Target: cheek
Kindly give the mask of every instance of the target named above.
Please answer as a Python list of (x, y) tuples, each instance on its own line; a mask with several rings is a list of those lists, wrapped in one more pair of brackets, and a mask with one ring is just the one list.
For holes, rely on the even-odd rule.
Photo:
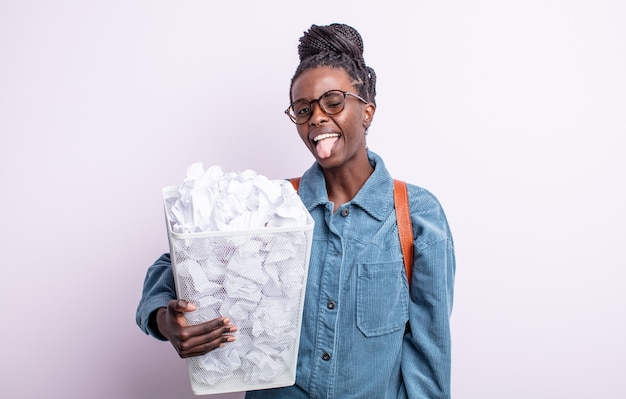
[(358, 134), (359, 131), (364, 131), (365, 127), (364, 126), (366, 122), (363, 115), (360, 111), (360, 107), (355, 109), (349, 109), (351, 110), (344, 109), (344, 111), (336, 116), (335, 121), (344, 131), (348, 131), (353, 134)]
[(298, 126), (297, 129), (298, 136), (302, 139), (301, 140), (307, 144), (308, 144), (308, 135), (306, 131), (307, 130), (302, 127)]
[(345, 119), (341, 121), (338, 121), (338, 124), (341, 128), (345, 135), (350, 136), (354, 140), (358, 140), (362, 137), (364, 138), (365, 129), (364, 125), (364, 121), (360, 118), (356, 118)]

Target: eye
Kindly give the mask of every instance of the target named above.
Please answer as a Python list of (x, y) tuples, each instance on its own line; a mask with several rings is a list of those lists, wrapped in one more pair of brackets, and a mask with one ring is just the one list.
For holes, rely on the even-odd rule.
[(304, 106), (302, 107), (296, 108), (296, 114), (299, 115), (304, 115), (309, 114), (311, 110), (310, 107), (306, 106)]
[(311, 104), (307, 102), (303, 101), (300, 101), (293, 104), (293, 108), (295, 115), (300, 116), (309, 114), (311, 111)]
[(334, 102), (326, 102), (324, 103), (326, 108), (331, 109), (335, 109), (340, 107), (342, 103), (337, 101), (332, 101)]
[(325, 95), (322, 100), (325, 109), (331, 111), (336, 110), (342, 108), (344, 102), (344, 98), (343, 93), (339, 92), (330, 92)]

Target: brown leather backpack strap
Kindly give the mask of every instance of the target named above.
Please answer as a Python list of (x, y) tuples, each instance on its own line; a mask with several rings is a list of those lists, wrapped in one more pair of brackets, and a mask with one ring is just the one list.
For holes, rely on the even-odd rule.
[(397, 221), (398, 230), (405, 267), (407, 279), (410, 287), (411, 277), (411, 271), (413, 259), (413, 235), (407, 187), (405, 182), (398, 180), (394, 180), (394, 197)]
[(297, 178), (291, 178), (290, 181), (291, 182), (293, 186), (296, 191), (296, 193), (299, 189), (299, 186), (301, 178), (299, 177), (295, 177)]

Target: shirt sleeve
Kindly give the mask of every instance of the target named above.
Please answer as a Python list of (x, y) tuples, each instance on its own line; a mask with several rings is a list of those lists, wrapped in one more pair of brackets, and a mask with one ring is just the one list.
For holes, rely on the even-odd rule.
[(143, 332), (160, 340), (166, 340), (151, 322), (151, 315), (158, 309), (162, 307), (167, 307), (168, 303), (171, 299), (176, 299), (176, 294), (170, 258), (170, 254), (163, 254), (148, 268), (144, 282), (142, 294), (136, 313), (136, 322)]
[(440, 240), (421, 248), (416, 245), (410, 290), (409, 318), (410, 333), (405, 334), (401, 364), (406, 397), (413, 399), (450, 399), (451, 347), (450, 318), (452, 309), (455, 268), (455, 259), (452, 238)]

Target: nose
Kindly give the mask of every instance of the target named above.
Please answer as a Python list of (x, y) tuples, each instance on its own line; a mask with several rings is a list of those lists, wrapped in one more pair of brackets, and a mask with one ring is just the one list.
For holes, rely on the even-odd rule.
[(322, 122), (327, 120), (327, 115), (320, 105), (318, 100), (314, 100), (316, 101), (311, 102), (311, 116), (309, 120), (309, 124), (314, 125), (318, 125)]

